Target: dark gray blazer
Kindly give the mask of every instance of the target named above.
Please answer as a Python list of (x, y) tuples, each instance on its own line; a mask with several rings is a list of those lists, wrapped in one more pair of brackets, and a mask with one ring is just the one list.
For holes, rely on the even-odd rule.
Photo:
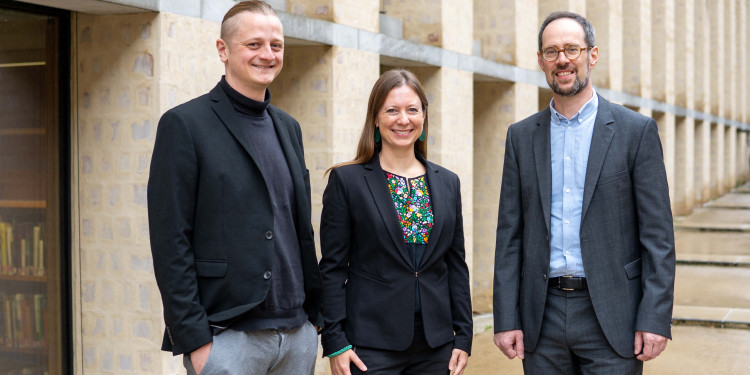
[[(162, 297), (166, 327), (162, 349), (178, 354), (189, 352), (213, 340), (209, 323), (226, 321), (245, 313), (263, 301), (269, 289), (273, 258), (273, 208), (264, 178), (255, 160), (258, 156), (250, 144), (247, 133), (223, 89), (218, 84), (211, 92), (167, 111), (159, 120), (148, 183), (148, 211), (151, 247), (156, 278)], [(291, 174), (296, 202), (296, 226), (304, 275), (305, 300), (304, 308), (312, 322), (320, 326), (320, 282), (311, 221), (309, 173), (305, 165), (300, 126), (293, 118), (274, 106), (267, 107)]]
[[(634, 357), (634, 331), (646, 331), (670, 337), (675, 269), (674, 239), (668, 187), (657, 125), (654, 120), (600, 98), (595, 122), (585, 181), (580, 234), (582, 256), (591, 298), (597, 319), (607, 339), (616, 352), (623, 357)], [(495, 332), (517, 329), (523, 329), (525, 349), (533, 351), (536, 345), (544, 311), (550, 263), (551, 148), (550, 143), (550, 108), (510, 126), (507, 133), (500, 201), (496, 245), (494, 292), (494, 316)]]

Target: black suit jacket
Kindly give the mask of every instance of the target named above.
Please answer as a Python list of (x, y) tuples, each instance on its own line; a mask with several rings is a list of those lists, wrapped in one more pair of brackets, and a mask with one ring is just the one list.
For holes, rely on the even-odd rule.
[(408, 255), (397, 213), (377, 153), (368, 163), (343, 166), (332, 170), (324, 194), (321, 221), (321, 244), (322, 256), (320, 266), (323, 277), (323, 313), (325, 324), (322, 340), (325, 355), (339, 350), (350, 344), (360, 346), (393, 350), (404, 350), (412, 343), (415, 306), (415, 282), (419, 282), (421, 307), (427, 342), (433, 347), (454, 341), (454, 347), (470, 352), (473, 333), (469, 274), (465, 259), (460, 182), (455, 174), (433, 163), (424, 161), (434, 217), (434, 223), (419, 270), (414, 269)]
[[(600, 98), (594, 127), (585, 180), (580, 233), (581, 252), (591, 298), (597, 319), (610, 344), (618, 354), (624, 357), (633, 357), (635, 330), (647, 331), (670, 337), (675, 269), (675, 257), (672, 218), (665, 170), (657, 126), (654, 120)], [(494, 316), (495, 332), (522, 328), (524, 335), (524, 346), (531, 351), (535, 350), (544, 311), (550, 263), (550, 209), (551, 201), (550, 112), (548, 108), (510, 127), (507, 133), (497, 232), (494, 291)]]
[[(218, 84), (211, 92), (167, 111), (159, 121), (148, 183), (148, 210), (151, 246), (156, 278), (162, 297), (166, 327), (162, 349), (178, 354), (189, 352), (213, 340), (209, 323), (225, 321), (248, 311), (263, 301), (269, 289), (274, 249), (273, 209), (264, 178), (255, 160), (257, 156), (249, 142), (247, 133), (223, 89)], [(268, 110), (287, 161), (293, 182), (296, 205), (296, 227), (301, 253), (306, 298), (304, 307), (311, 321), (319, 325), (320, 281), (311, 222), (309, 173), (305, 166), (300, 126), (293, 118), (274, 106), (269, 106)]]

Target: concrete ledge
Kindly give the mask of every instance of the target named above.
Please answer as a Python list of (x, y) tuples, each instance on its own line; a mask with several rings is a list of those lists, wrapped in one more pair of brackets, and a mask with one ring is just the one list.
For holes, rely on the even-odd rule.
[(673, 313), (673, 325), (696, 325), (723, 328), (729, 328), (750, 329), (750, 309), (740, 309), (716, 307), (695, 306), (675, 305)]
[(750, 225), (746, 224), (741, 224), (721, 223), (717, 224), (707, 223), (674, 223), (674, 229), (677, 230), (708, 231), (715, 232), (746, 232), (750, 233)]
[(750, 256), (721, 255), (705, 254), (681, 254), (678, 252), (676, 261), (678, 265), (693, 265), (712, 266), (735, 267), (745, 267), (750, 268)]

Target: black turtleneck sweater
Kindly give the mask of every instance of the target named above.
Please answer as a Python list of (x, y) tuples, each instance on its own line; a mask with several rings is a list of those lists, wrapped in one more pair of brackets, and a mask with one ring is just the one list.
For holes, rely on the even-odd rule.
[[(245, 128), (251, 147), (255, 150), (256, 162), (262, 174), (271, 197), (274, 214), (274, 253), (270, 289), (263, 303), (228, 325), (234, 330), (249, 331), (268, 329), (291, 329), (301, 326), (308, 318), (302, 307), (305, 298), (300, 249), (295, 227), (296, 217), (296, 204), (291, 175), (273, 123), (267, 111), (270, 100), (270, 90), (266, 90), (265, 99), (262, 103), (246, 97), (231, 87), (223, 76), (220, 84), (230, 100)], [(261, 197), (245, 197), (249, 199), (264, 199)]]

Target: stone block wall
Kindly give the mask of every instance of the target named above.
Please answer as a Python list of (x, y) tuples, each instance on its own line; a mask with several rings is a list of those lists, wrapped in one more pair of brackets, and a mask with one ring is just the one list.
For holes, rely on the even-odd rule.
[[(313, 222), (317, 234), (327, 167), (352, 158), (362, 129), (370, 89), (381, 72), (394, 66), (406, 66), (417, 74), (428, 93), (430, 123), (429, 158), (457, 173), (461, 179), (467, 258), (471, 271), (474, 311), (491, 313), (495, 236), (505, 137), (508, 126), (547, 106), (551, 97), (536, 60), (538, 26), (550, 11), (565, 9), (585, 14), (595, 26), (601, 61), (592, 72), (593, 83), (605, 97), (655, 117), (660, 128), (675, 215), (684, 214), (750, 178), (747, 121), (748, 67), (733, 62), (747, 60), (747, 2), (694, 0), (686, 2), (671, 0), (500, 0), (465, 2), (454, 0), (286, 0), (286, 11), (310, 28), (287, 43), (284, 69), (272, 86), (272, 102), (295, 117), (301, 124), (312, 188)], [(146, 182), (157, 122), (164, 111), (212, 89), (224, 71), (214, 45), (220, 29), (217, 21), (167, 13), (143, 13), (120, 15), (75, 14), (73, 26), (73, 204), (73, 260), (75, 373), (184, 374), (180, 358), (158, 351), (163, 327), (161, 303), (153, 275), (146, 211)], [(378, 34), (378, 10), (403, 22), (403, 41)], [(489, 77), (477, 73), (479, 63), (514, 73)], [(472, 40), (482, 41), (482, 56), (472, 56)], [(327, 360), (319, 360), (318, 373), (326, 373)], [(394, 50), (383, 47), (386, 43), (404, 43)], [(415, 49), (431, 57), (420, 60)]]

